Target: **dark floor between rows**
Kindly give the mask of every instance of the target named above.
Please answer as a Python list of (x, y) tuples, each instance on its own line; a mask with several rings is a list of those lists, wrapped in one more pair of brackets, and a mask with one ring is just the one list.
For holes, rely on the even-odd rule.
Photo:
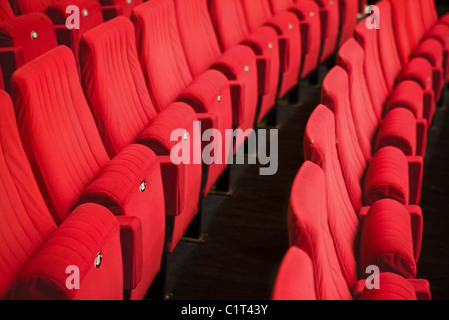
[[(291, 185), (303, 161), (302, 142), (305, 126), (310, 113), (320, 103), (320, 87), (305, 86), (301, 87), (301, 102), (297, 105), (289, 105), (283, 101), (279, 109), (279, 172), (273, 176), (259, 176), (260, 165), (233, 165), (231, 183), (235, 191), (233, 198), (209, 195), (204, 202), (203, 230), (209, 237), (205, 244), (181, 242), (168, 259), (167, 291), (172, 294), (172, 299), (189, 300), (219, 300), (230, 299), (235, 300), (270, 299), (276, 273), (283, 256), (288, 247), (287, 214)], [(428, 135), (428, 147), (425, 164), (421, 206), (424, 214), (424, 230), (422, 252), (418, 267), (419, 272), (418, 276), (429, 280), (434, 299), (448, 299), (449, 273), (449, 171), (446, 166), (449, 162), (449, 109), (445, 107), (437, 110), (434, 124)], [(322, 66), (320, 70), (321, 78), (326, 74), (327, 69)], [(445, 106), (449, 104), (449, 98), (447, 94)]]

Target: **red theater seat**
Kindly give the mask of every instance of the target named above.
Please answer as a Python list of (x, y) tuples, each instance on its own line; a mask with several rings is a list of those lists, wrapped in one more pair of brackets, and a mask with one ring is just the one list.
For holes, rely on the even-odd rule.
[[(0, 208), (0, 233), (2, 240), (0, 247), (0, 255), (2, 276), (0, 283), (0, 299), (26, 299), (123, 299), (122, 268), (119, 229), (119, 224), (110, 211), (99, 205), (91, 203), (82, 205), (76, 208), (59, 227), (55, 223), (42, 197), (21, 143), (11, 99), (4, 91), (0, 91), (0, 106), (2, 115), (0, 119)], [(67, 288), (66, 279), (72, 274), (66, 271), (69, 266), (76, 266), (81, 276), (78, 289)], [(102, 259), (94, 263), (100, 252)]]
[(214, 160), (208, 167), (207, 173), (207, 181), (203, 190), (205, 196), (227, 167), (227, 161), (231, 145), (224, 142), (231, 141), (232, 130), (232, 103), (230, 85), (227, 77), (217, 70), (209, 70), (193, 78), (186, 59), (177, 27), (175, 6), (173, 2), (161, 0), (152, 0), (135, 8), (132, 17), (135, 25), (137, 36), (137, 44), (140, 61), (153, 103), (158, 112), (163, 110), (174, 101), (183, 101), (192, 106), (202, 121), (203, 129), (212, 128), (218, 130), (223, 140), (214, 142), (216, 152), (221, 151), (221, 156), (213, 154)]
[[(176, 9), (179, 32), (186, 58), (193, 77), (198, 76), (210, 69), (215, 69), (223, 73), (229, 80), (231, 87), (233, 114), (233, 126), (244, 131), (254, 128), (255, 117), (258, 105), (258, 79), (257, 58), (255, 54), (249, 47), (242, 45), (235, 46), (228, 50), (222, 52), (209, 14), (207, 0), (194, 0), (190, 1), (174, 1)], [(235, 150), (242, 144), (244, 139), (241, 139), (239, 134), (236, 141)]]
[(41, 13), (31, 13), (0, 22), (0, 61), (3, 74), (3, 80), (6, 82), (4, 86), (8, 92), (11, 88), (9, 83), (13, 72), (24, 64), (45, 52), (57, 46), (56, 34), (51, 21), (48, 17)]
[(358, 4), (359, 5), (357, 0), (339, 0), (339, 9), (340, 17), (339, 15), (340, 27), (340, 31), (338, 41), (338, 48), (342, 46), (346, 41), (353, 36), (354, 30), (357, 23)]
[(45, 13), (46, 10), (51, 4), (56, 3), (61, 0), (13, 0), (14, 5), (13, 8), (17, 15), (22, 15), (24, 14), (38, 12)]
[(300, 21), (301, 31), (301, 39), (303, 44), (302, 49), (302, 53), (303, 57), (302, 62), (301, 78), (304, 78), (318, 67), (320, 55), (321, 35), (320, 9), (317, 3), (311, 0), (304, 0), (295, 3), (293, 0), (270, 0), (270, 4), (273, 12), (276, 14), (286, 10), (291, 11), (296, 14)]
[(360, 46), (354, 39), (349, 39), (340, 49), (338, 55), (338, 64), (347, 72), (349, 79), (349, 90), (352, 115), (354, 120), (355, 130), (357, 131), (359, 144), (366, 160), (369, 160), (376, 150), (388, 145), (396, 146), (400, 149), (408, 156), (418, 155), (423, 157), (426, 149), (427, 129), (427, 122), (423, 119), (416, 119), (414, 114), (411, 110), (402, 107), (394, 108), (388, 111), (385, 117), (382, 119), (380, 114), (376, 114), (375, 109), (372, 104), (364, 71), (365, 55), (363, 50)]
[[(202, 165), (191, 163), (194, 158), (194, 139), (197, 139), (196, 144), (201, 145), (196, 115), (191, 107), (180, 102), (173, 103), (166, 108), (158, 115), (154, 107), (146, 87), (145, 80), (140, 66), (136, 47), (134, 26), (130, 20), (124, 17), (117, 17), (87, 32), (82, 38), (81, 48), (82, 76), (86, 97), (91, 107), (101, 135), (109, 155), (113, 157), (129, 144), (136, 142), (147, 146), (153, 150), (157, 155), (169, 157), (174, 146), (178, 141), (171, 141), (171, 133), (178, 129), (182, 129), (186, 132), (191, 156), (187, 159), (191, 164), (180, 164), (176, 172), (168, 171), (163, 177), (165, 189), (176, 188), (175, 198), (166, 197), (166, 210), (167, 216), (172, 216), (171, 233), (168, 237), (168, 250), (172, 252), (197, 212), (200, 195), (202, 172)], [(112, 66), (122, 66), (116, 69)]]
[(64, 46), (59, 46), (28, 63), (15, 72), (12, 82), (13, 88), (13, 96), (19, 130), (25, 150), (50, 211), (57, 224), (63, 223), (78, 204), (92, 202), (104, 205), (116, 215), (121, 226), (121, 240), (126, 296), (132, 299), (142, 299), (160, 268), (165, 236), (165, 217), (164, 194), (158, 157), (147, 147), (135, 144), (127, 146), (111, 160), (107, 153), (99, 135), (95, 122), (83, 93), (72, 51)]
[[(321, 36), (322, 40), (322, 44), (320, 58), (320, 62), (323, 62), (327, 59), (331, 57), (337, 48), (337, 44), (340, 27), (340, 12), (339, 1), (335, 0), (314, 0), (319, 4), (320, 8), (320, 12), (321, 28), (322, 32)], [(297, 3), (301, 3), (301, 1), (296, 1)]]
[[(280, 53), (277, 33), (273, 28), (266, 26), (262, 26), (252, 33), (248, 28), (246, 23), (244, 11), (241, 0), (231, 0), (227, 1), (213, 0), (209, 2), (210, 14), (216, 30), (222, 50), (228, 50), (238, 45), (243, 44), (251, 47), (259, 59), (258, 65), (259, 69), (259, 91), (261, 94), (261, 101), (256, 120), (258, 124), (262, 120), (275, 105), (276, 102), (280, 71)], [(234, 27), (230, 28), (231, 24)]]
[(249, 31), (254, 32), (259, 28), (263, 26), (269, 26), (275, 29), (278, 35), (279, 43), (281, 70), (282, 75), (279, 93), (280, 98), (284, 96), (298, 84), (301, 61), (301, 37), (299, 21), (296, 15), (291, 12), (285, 11), (272, 15), (269, 2), (268, 0), (255, 1), (249, 0), (242, 0), (242, 3), (247, 24)]

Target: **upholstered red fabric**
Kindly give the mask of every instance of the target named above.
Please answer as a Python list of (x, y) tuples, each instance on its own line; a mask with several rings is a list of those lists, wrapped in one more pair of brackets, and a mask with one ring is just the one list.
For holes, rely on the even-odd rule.
[(340, 11), (339, 3), (334, 0), (314, 0), (319, 4), (320, 8), (320, 14), (321, 26), (322, 34), (321, 33), (322, 40), (322, 46), (320, 58), (320, 61), (323, 62), (333, 54), (336, 49), (337, 43), (340, 27)]
[(61, 0), (14, 0), (15, 6), (15, 8), (14, 8), (17, 12), (17, 14), (25, 14), (29, 13), (38, 12), (45, 13), (45, 11), (50, 5), (59, 1)]
[(144, 2), (144, 0), (98, 0), (101, 5), (102, 5), (104, 13), (105, 21), (121, 15), (125, 16), (129, 18), (131, 15), (134, 8)]
[[(245, 19), (245, 15), (241, 0), (231, 0), (224, 2), (220, 0), (209, 1), (210, 14), (217, 33), (219, 42), (222, 50), (228, 50), (236, 45), (243, 44), (251, 47), (259, 58), (259, 92), (262, 96), (258, 116), (256, 120), (260, 122), (275, 104), (279, 79), (280, 67), (280, 55), (278, 37), (276, 31), (270, 27), (266, 26), (258, 28), (254, 31), (249, 30)], [(229, 28), (230, 24), (234, 27)]]
[[(59, 224), (66, 219), (70, 212), (81, 200), (80, 198), (89, 184), (93, 187), (85, 199), (102, 204), (110, 208), (114, 213), (139, 219), (142, 225), (143, 276), (136, 288), (129, 288), (131, 298), (142, 298), (160, 267), (165, 231), (165, 213), (163, 191), (159, 162), (155, 154), (149, 149), (141, 145), (129, 145), (111, 161), (106, 152), (81, 87), (73, 53), (68, 47), (60, 46), (35, 59), (16, 71), (13, 80), (13, 92), (19, 129), (25, 149), (42, 192), (53, 216)], [(142, 180), (147, 184), (147, 192), (141, 192)], [(121, 248), (125, 252), (134, 248)], [(131, 188), (125, 191), (126, 185)], [(93, 180), (98, 176), (98, 181)]]
[[(174, 217), (174, 238), (170, 237), (168, 243), (168, 249), (172, 251), (197, 211), (201, 185), (202, 169), (201, 164), (193, 164), (193, 156), (194, 136), (197, 140), (197, 145), (201, 144), (198, 125), (193, 122), (198, 120), (192, 108), (180, 102), (170, 105), (158, 115), (149, 96), (142, 71), (140, 67), (135, 41), (134, 27), (131, 21), (124, 17), (117, 17), (86, 33), (82, 39), (81, 59), (85, 93), (92, 109), (101, 135), (109, 155), (113, 157), (127, 145), (136, 142), (149, 146), (156, 154), (163, 156), (169, 156), (173, 147), (179, 141), (170, 141), (173, 130), (180, 129), (186, 130), (189, 137), (190, 149), (189, 165), (185, 165), (184, 174), (182, 178), (183, 186), (176, 186), (177, 182), (172, 179), (163, 183), (186, 191), (183, 197), (184, 208), (180, 210), (173, 210), (182, 218)], [(166, 199), (166, 206), (172, 206), (176, 203), (176, 199)], [(112, 66), (123, 66), (119, 69)]]
[(272, 300), (317, 300), (319, 296), (316, 289), (315, 282), (315, 270), (311, 259), (305, 251), (295, 246), (289, 248), (284, 257), (279, 268), (274, 285), (272, 295)]
[(2, 67), (5, 84), (5, 88), (9, 91), (9, 84), (11, 76), (14, 71), (25, 63), (31, 60), (45, 52), (57, 46), (56, 36), (53, 25), (50, 19), (42, 13), (31, 13), (0, 22), (0, 59)]
[(14, 13), (10, 5), (9, 0), (0, 0), (0, 21), (15, 17), (14, 16)]
[[(19, 299), (84, 300), (96, 300), (123, 299), (122, 266), (120, 243), (120, 231), (118, 222), (106, 208), (95, 204), (84, 204), (73, 211), (68, 219), (48, 238), (21, 272), (11, 289), (8, 298), (15, 300)], [(66, 271), (69, 266), (74, 266), (78, 267), (80, 278), (79, 290), (67, 288), (66, 281), (70, 274)], [(98, 254), (101, 254), (101, 263), (97, 268), (95, 262)]]
[(338, 141), (337, 148), (342, 170), (355, 211), (362, 207), (362, 190), (361, 183), (367, 166), (367, 162), (359, 144), (352, 114), (349, 96), (349, 79), (347, 73), (340, 67), (336, 65), (327, 75), (323, 82), (322, 91), (322, 103), (334, 112), (335, 118), (336, 140)]
[[(80, 39), (83, 33), (100, 24), (103, 23), (103, 18), (100, 5), (97, 1), (85, 0), (59, 0), (59, 1), (50, 5), (44, 13), (49, 16), (55, 26), (59, 46), (60, 45), (65, 45), (71, 48), (73, 51), (78, 63), (79, 51), (79, 45)], [(72, 5), (79, 7), (79, 29), (68, 29), (66, 26), (66, 21), (73, 12), (66, 12), (67, 8)]]
[(278, 93), (282, 97), (298, 83), (301, 61), (301, 35), (299, 21), (296, 15), (290, 12), (284, 11), (277, 13), (273, 17), (268, 0), (257, 1), (247, 0), (242, 0), (242, 3), (248, 28), (252, 32), (265, 25), (267, 25), (275, 29), (279, 37), (280, 57), (282, 77), (282, 82)]
[[(223, 138), (231, 132), (225, 132), (226, 129), (232, 129), (232, 100), (229, 82), (225, 75), (216, 70), (209, 70), (194, 78), (191, 73), (185, 56), (177, 27), (175, 4), (171, 1), (154, 0), (134, 8), (132, 18), (136, 28), (138, 53), (152, 100), (158, 112), (164, 109), (172, 102), (178, 100), (188, 103), (197, 113), (209, 115), (214, 118), (213, 127), (219, 131)], [(202, 193), (206, 194), (227, 166), (223, 160), (228, 156), (230, 148), (228, 144), (222, 143), (220, 149), (223, 157), (221, 163), (216, 162), (208, 166), (207, 182)]]
[(329, 228), (335, 245), (342, 272), (349, 288), (352, 288), (357, 279), (357, 265), (354, 253), (359, 224), (357, 216), (348, 193), (338, 157), (337, 146), (335, 136), (335, 120), (334, 115), (331, 110), (323, 105), (319, 105), (314, 111), (310, 117), (307, 124), (304, 137), (304, 151), (305, 159), (313, 162), (321, 166), (324, 172), (326, 191), (326, 202)]
[[(122, 271), (119, 229), (117, 221), (106, 208), (93, 204), (87, 204), (78, 208), (58, 229), (45, 204), (21, 144), (11, 100), (4, 91), (0, 91), (0, 101), (2, 116), (0, 120), (0, 158), (1, 182), (0, 209), (2, 222), (0, 230), (3, 239), (0, 249), (0, 255), (2, 263), (2, 275), (0, 285), (0, 297), (12, 299), (121, 299), (123, 295)], [(80, 290), (68, 290), (65, 286), (67, 276), (66, 269), (70, 264), (80, 267)], [(93, 270), (95, 257), (99, 251), (107, 258), (98, 270)]]
[(357, 14), (359, 11), (359, 7), (358, 0), (343, 0), (339, 2), (339, 9), (340, 33), (338, 43), (338, 47), (340, 47), (349, 39), (353, 36), (354, 30), (357, 23)]
[(392, 199), (383, 199), (373, 203), (363, 222), (359, 247), (359, 273), (364, 274), (367, 267), (371, 265), (377, 266), (381, 272), (394, 272), (406, 278), (415, 278), (417, 273), (417, 269), (413, 245), (410, 213), (406, 209), (404, 205)]
[(389, 272), (380, 272), (379, 277), (380, 289), (368, 289), (365, 285), (364, 289), (358, 298), (361, 300), (417, 300), (416, 292), (413, 286), (410, 281), (397, 274)]
[(317, 68), (319, 63), (321, 42), (321, 26), (319, 8), (318, 4), (314, 1), (307, 0), (303, 0), (296, 2), (292, 0), (270, 0), (270, 4), (273, 12), (277, 13), (288, 10), (296, 14), (301, 23), (301, 37), (303, 45), (302, 48), (303, 59), (302, 64), (301, 78), (305, 77), (311, 72)]
[(218, 70), (224, 74), (230, 80), (233, 103), (233, 125), (244, 131), (248, 129), (253, 128), (257, 109), (258, 95), (258, 75), (256, 55), (249, 47), (241, 45), (236, 46), (222, 53), (218, 41), (208, 10), (208, 5), (206, 0), (195, 0), (191, 1), (175, 1), (176, 10), (180, 36), (188, 64), (194, 77), (198, 76), (210, 68)]
[[(334, 245), (334, 241), (340, 241), (334, 237), (330, 221), (331, 217), (328, 211), (326, 191), (326, 184), (323, 170), (317, 165), (307, 160), (298, 172), (292, 187), (288, 216), (290, 245), (299, 247), (307, 253), (310, 257), (314, 267), (314, 271), (313, 275), (316, 291), (317, 299), (321, 300), (336, 299), (340, 300), (345, 299), (351, 299), (350, 288), (342, 272), (340, 265), (338, 253), (335, 248), (341, 248), (340, 244)], [(348, 251), (347, 262), (342, 262), (345, 264), (351, 264), (355, 263), (355, 259)], [(344, 216), (344, 212), (334, 212), (334, 214)], [(358, 277), (354, 273), (351, 278)], [(299, 291), (300, 287), (295, 289)]]

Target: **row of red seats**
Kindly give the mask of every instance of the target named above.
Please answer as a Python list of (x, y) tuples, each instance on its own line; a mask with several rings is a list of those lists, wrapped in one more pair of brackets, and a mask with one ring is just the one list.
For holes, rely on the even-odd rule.
[[(426, 132), (432, 121), (436, 104), (447, 81), (447, 46), (449, 26), (438, 20), (433, 0), (383, 0), (377, 3), (379, 28), (369, 28), (371, 16), (361, 20), (355, 28), (354, 37), (346, 41), (338, 52), (337, 65), (325, 77), (322, 90), (322, 104), (315, 109), (307, 123), (304, 139), (304, 154), (306, 159), (293, 184), (288, 215), (290, 242), (291, 246), (280, 267), (273, 294), (273, 299), (430, 299), (431, 295), (428, 280), (417, 278), (417, 263), (421, 250), (423, 215), (419, 206), (423, 171), (423, 160), (426, 148)], [(372, 288), (374, 276), (379, 280), (379, 287)]]
[[(191, 162), (175, 164), (170, 159), (171, 150), (177, 143), (184, 143), (190, 151), (190, 160), (198, 157), (201, 133), (210, 128), (219, 130), (223, 137), (233, 128), (248, 129), (260, 122), (275, 106), (277, 98), (297, 86), (299, 80), (317, 68), (321, 43), (321, 27), (325, 27), (334, 4), (302, 0), (295, 4), (288, 1), (152, 0), (135, 6), (130, 17), (122, 16), (99, 23), (98, 4), (95, 0), (48, 1), (40, 10), (46, 14), (21, 10), (23, 14), (0, 22), (1, 63), (6, 87), (12, 96), (0, 90), (2, 117), (0, 129), (2, 152), (1, 173), (3, 189), (1, 233), (5, 240), (1, 247), (2, 271), (4, 275), (0, 283), (0, 296), (4, 298), (99, 299), (143, 299), (150, 285), (164, 277), (166, 255), (173, 250), (184, 234), (197, 235), (201, 218), (201, 201), (229, 169), (225, 160), (240, 146), (216, 145), (222, 152), (222, 159), (207, 166)], [(83, 18), (80, 30), (65, 29), (66, 6), (78, 4)], [(335, 23), (331, 35), (323, 34), (324, 58), (336, 47)], [(78, 267), (80, 287), (73, 291), (67, 283), (72, 269)], [(183, 133), (176, 142), (170, 140), (171, 132), (183, 127)]]

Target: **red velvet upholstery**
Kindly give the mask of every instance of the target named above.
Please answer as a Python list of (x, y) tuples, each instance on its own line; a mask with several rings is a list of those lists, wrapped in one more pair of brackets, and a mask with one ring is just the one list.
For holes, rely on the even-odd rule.
[[(97, 1), (85, 0), (60, 0), (57, 2), (52, 4), (46, 9), (45, 14), (49, 16), (55, 26), (59, 46), (60, 45), (65, 45), (73, 50), (77, 63), (79, 56), (79, 45), (80, 39), (83, 33), (100, 24), (103, 23), (103, 19), (100, 6)], [(71, 5), (75, 5), (79, 8), (80, 18), (79, 25), (81, 29), (67, 29), (66, 25), (66, 21), (72, 12), (67, 13), (66, 8)]]
[(417, 300), (417, 295), (415, 290), (411, 282), (397, 274), (388, 272), (384, 272), (379, 275), (380, 290), (372, 289), (370, 290), (365, 287), (360, 296), (359, 295), (359, 300)]
[(14, 17), (14, 13), (10, 5), (9, 0), (0, 0), (0, 21), (2, 21)]
[(279, 95), (282, 97), (298, 83), (301, 61), (301, 34), (299, 24), (299, 20), (296, 15), (290, 12), (284, 11), (277, 13), (273, 17), (268, 0), (255, 1), (249, 0), (242, 0), (242, 3), (248, 28), (252, 32), (265, 25), (269, 26), (275, 29), (279, 37), (279, 43), (281, 64), (282, 80)]
[(274, 285), (272, 295), (272, 300), (318, 300), (318, 294), (315, 283), (315, 273), (314, 266), (310, 257), (305, 251), (295, 246), (291, 246), (285, 255), (279, 268)]
[(9, 92), (10, 88), (10, 79), (13, 72), (27, 62), (47, 51), (57, 46), (56, 36), (52, 22), (48, 17), (41, 13), (31, 13), (29, 14), (17, 17), (0, 22), (0, 60), (3, 72), (3, 76), (5, 83), (5, 87)]
[(115, 17), (122, 15), (126, 17), (131, 17), (132, 11), (135, 7), (143, 3), (145, 0), (97, 0), (102, 5), (103, 11), (103, 15), (105, 20), (109, 20)]
[(308, 121), (304, 137), (304, 149), (305, 159), (313, 162), (317, 164), (323, 169), (324, 173), (326, 192), (326, 206), (328, 218), (329, 229), (333, 239), (343, 275), (346, 280), (348, 287), (352, 288), (357, 279), (357, 264), (354, 253), (359, 224), (356, 212), (353, 206), (347, 190), (338, 155), (335, 137), (335, 119), (332, 111), (323, 105), (319, 105), (313, 112)]
[[(132, 17), (136, 28), (138, 53), (152, 101), (158, 112), (162, 111), (172, 102), (178, 100), (190, 104), (198, 114), (210, 115), (217, 120), (212, 121), (214, 128), (220, 131), (222, 137), (226, 137), (225, 129), (232, 129), (232, 101), (229, 82), (225, 75), (216, 70), (209, 70), (193, 78), (186, 59), (177, 27), (175, 6), (173, 2), (169, 1), (154, 0), (136, 7)], [(202, 194), (207, 193), (226, 167), (224, 160), (229, 153), (230, 146), (224, 143), (221, 147), (223, 158), (221, 159), (222, 165), (218, 162), (209, 165), (206, 185)]]
[(295, 2), (292, 0), (270, 0), (270, 3), (272, 10), (275, 14), (284, 11), (289, 10), (296, 14), (300, 21), (301, 26), (302, 52), (303, 56), (302, 65), (301, 78), (305, 78), (309, 74), (318, 67), (320, 55), (321, 38), (321, 24), (319, 14), (319, 6), (315, 1), (307, 0), (302, 0), (299, 2)]
[[(215, 0), (211, 0), (209, 4), (210, 13), (222, 50), (228, 50), (236, 45), (243, 44), (251, 47), (259, 58), (259, 92), (262, 96), (257, 122), (260, 122), (275, 104), (279, 79), (280, 69), (280, 55), (278, 37), (276, 31), (267, 26), (260, 27), (253, 31), (249, 30), (246, 21), (244, 11), (241, 0), (231, 0), (227, 1)], [(229, 28), (230, 24), (234, 27)]]
[(38, 12), (45, 13), (46, 9), (52, 4), (57, 2), (61, 0), (14, 0), (15, 6), (14, 8), (17, 12), (17, 14), (24, 14)]
[(349, 39), (353, 36), (354, 30), (357, 23), (357, 14), (359, 11), (359, 5), (358, 0), (339, 0), (339, 9), (340, 17), (339, 15), (340, 27), (340, 33), (338, 43), (338, 47), (340, 47)]
[[(193, 136), (197, 137), (200, 146), (199, 131), (198, 126), (194, 126), (194, 121), (198, 121), (194, 111), (189, 106), (182, 103), (176, 103), (169, 105), (158, 117), (147, 90), (144, 77), (139, 63), (135, 40), (134, 28), (132, 22), (124, 17), (117, 17), (87, 32), (82, 38), (81, 59), (85, 93), (91, 107), (101, 135), (109, 155), (113, 157), (126, 146), (136, 141), (150, 147), (157, 154), (163, 156), (169, 156), (175, 143), (169, 139), (172, 131), (182, 128), (186, 130), (190, 138), (191, 150), (190, 164), (184, 166), (183, 186), (176, 186), (176, 175), (163, 183), (186, 191), (183, 196), (184, 209), (175, 213), (183, 217), (174, 217), (173, 235), (169, 238), (168, 249), (172, 251), (197, 211), (201, 185), (201, 164), (193, 164)], [(168, 205), (176, 203), (176, 199), (166, 199)], [(118, 65), (123, 66), (119, 69), (112, 67)]]
[[(342, 257), (337, 251), (347, 243), (333, 244), (341, 239), (336, 238), (338, 230), (333, 230), (331, 222), (331, 213), (326, 205), (330, 195), (326, 193), (326, 181), (322, 169), (314, 163), (306, 161), (300, 169), (292, 187), (288, 216), (290, 245), (297, 246), (306, 252), (311, 259), (314, 267), (314, 277), (317, 299), (323, 300), (334, 299), (351, 299), (350, 287), (351, 283), (347, 283), (340, 265), (354, 265), (356, 261), (353, 252), (347, 252), (346, 261), (339, 261)], [(343, 220), (346, 213), (334, 211), (336, 220), (340, 214)], [(352, 280), (357, 277), (356, 273), (350, 275)], [(348, 249), (356, 243), (348, 244)], [(354, 232), (357, 224), (354, 224)]]
[[(125, 218), (138, 220), (141, 227), (141, 242), (135, 243), (126, 238), (121, 237), (122, 253), (137, 252), (130, 261), (124, 259), (124, 269), (135, 271), (145, 270), (141, 276), (130, 273), (125, 274), (124, 284), (134, 284), (124, 289), (130, 290), (130, 298), (142, 298), (159, 269), (164, 242), (165, 228), (165, 210), (163, 189), (159, 162), (155, 154), (149, 149), (140, 145), (129, 145), (112, 160), (107, 155), (81, 87), (73, 53), (66, 46), (60, 46), (35, 59), (16, 71), (13, 80), (13, 93), (19, 129), (24, 147), (41, 190), (53, 216), (59, 225), (64, 221), (74, 207), (83, 202), (95, 202), (110, 208), (115, 215)], [(139, 283), (128, 280), (131, 278), (141, 278)], [(141, 190), (143, 180), (147, 184), (146, 189)]]
[(337, 47), (337, 44), (340, 27), (340, 9), (338, 1), (332, 0), (314, 0), (319, 4), (320, 8), (320, 15), (321, 25), (322, 35), (321, 33), (322, 41), (322, 46), (320, 58), (320, 62), (323, 62), (331, 56), (335, 51)]
[[(233, 122), (234, 126), (244, 131), (253, 128), (257, 109), (258, 97), (258, 75), (256, 55), (249, 47), (241, 45), (236, 46), (226, 51), (222, 52), (210, 17), (206, 0), (194, 0), (190, 1), (175, 1), (179, 32), (188, 64), (194, 78), (210, 68), (218, 70), (224, 74), (230, 80), (233, 105)], [(236, 145), (236, 149), (240, 146)]]
[[(0, 119), (0, 167), (1, 175), (0, 212), (1, 218), (0, 233), (3, 240), (0, 246), (0, 259), (2, 263), (2, 275), (0, 283), (0, 297), (10, 299), (123, 299), (122, 271), (119, 229), (117, 221), (107, 209), (95, 204), (86, 204), (78, 207), (58, 228), (53, 220), (41, 194), (22, 146), (17, 128), (13, 106), (9, 97), (4, 91), (0, 91), (0, 103), (2, 115)], [(66, 287), (67, 267), (73, 265), (78, 266), (81, 276), (79, 290), (70, 290)], [(99, 251), (105, 257), (99, 268), (95, 268), (94, 261)]]

